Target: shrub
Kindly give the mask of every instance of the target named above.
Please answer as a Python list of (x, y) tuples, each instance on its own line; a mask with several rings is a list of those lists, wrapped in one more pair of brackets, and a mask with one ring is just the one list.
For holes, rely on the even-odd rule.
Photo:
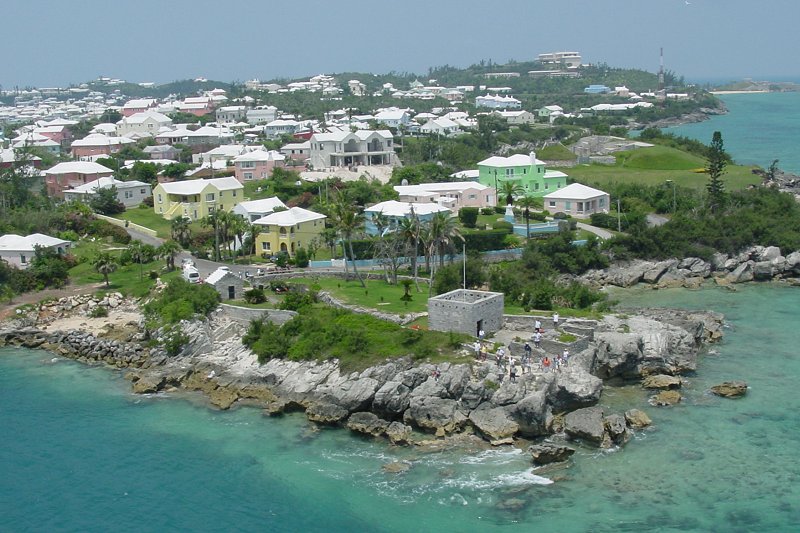
[(493, 208), (494, 209), (494, 213), (499, 214), (504, 214), (505, 212), (506, 207), (498, 205)]
[(464, 207), (459, 210), (459, 219), (464, 226), (468, 228), (475, 228), (479, 212), (478, 207)]
[(258, 304), (262, 303), (266, 301), (266, 296), (262, 288), (254, 288), (244, 292), (244, 298), (246, 302), (253, 304)]
[(275, 256), (273, 260), (276, 265), (281, 268), (288, 266), (289, 260), (289, 255), (286, 251), (281, 251)]
[(492, 224), (495, 230), (501, 230), (507, 233), (513, 233), (513, 224), (509, 222), (505, 221), (498, 221)]
[(203, 284), (191, 284), (180, 278), (175, 278), (170, 281), (162, 293), (156, 298), (145, 305), (145, 312), (149, 317), (167, 324), (173, 324), (185, 319), (191, 319), (196, 313), (205, 316), (217, 307), (220, 299), (219, 294), (212, 286)]
[(296, 253), (294, 259), (295, 266), (302, 268), (308, 267), (309, 263), (309, 258), (308, 253), (305, 248), (299, 248)]
[(156, 271), (153, 270), (149, 271), (148, 275), (151, 280), (155, 280), (159, 278), (159, 273)]
[(481, 209), (481, 214), (486, 215), (491, 215), (495, 214), (495, 209), (492, 207), (486, 207)]
[(98, 305), (91, 310), (89, 314), (90, 317), (94, 318), (107, 317), (108, 315), (108, 311), (106, 307)]
[(167, 329), (164, 336), (163, 345), (168, 356), (173, 356), (173, 357), (179, 354), (184, 345), (188, 343), (190, 340), (183, 330), (180, 325), (176, 324)]
[(311, 305), (317, 301), (316, 294), (309, 292), (289, 291), (285, 296), (283, 301), (278, 305), (279, 309), (297, 311), (303, 308)]

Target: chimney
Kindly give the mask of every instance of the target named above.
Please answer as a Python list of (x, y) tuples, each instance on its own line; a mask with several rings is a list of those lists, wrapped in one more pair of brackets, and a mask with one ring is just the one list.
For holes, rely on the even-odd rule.
[(530, 154), (531, 165), (536, 165), (536, 155), (534, 151), (531, 151)]

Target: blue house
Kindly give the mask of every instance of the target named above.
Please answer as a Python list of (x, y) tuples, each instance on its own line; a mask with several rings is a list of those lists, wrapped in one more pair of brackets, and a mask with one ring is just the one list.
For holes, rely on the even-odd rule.
[(610, 88), (604, 85), (592, 84), (584, 89), (584, 93), (591, 94), (606, 94), (611, 92)]
[(391, 200), (389, 201), (381, 202), (365, 209), (364, 213), (365, 217), (365, 230), (368, 235), (375, 236), (379, 234), (378, 226), (376, 219), (381, 215), (387, 219), (384, 228), (390, 231), (394, 230), (397, 226), (400, 220), (411, 216), (413, 212), (421, 222), (429, 221), (435, 213), (444, 212), (451, 213), (450, 209), (435, 203), (414, 203)]

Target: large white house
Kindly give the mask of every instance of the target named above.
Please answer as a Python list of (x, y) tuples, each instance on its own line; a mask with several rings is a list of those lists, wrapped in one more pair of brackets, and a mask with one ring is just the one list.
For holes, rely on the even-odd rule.
[(432, 202), (420, 203), (415, 203), (390, 200), (376, 204), (365, 209), (364, 213), (365, 217), (365, 230), (368, 235), (377, 235), (379, 232), (379, 225), (377, 221), (378, 217), (383, 217), (386, 221), (386, 226), (383, 231), (395, 229), (402, 219), (410, 217), (412, 213), (421, 221), (428, 221), (437, 213), (444, 212), (449, 216), (451, 212), (449, 208)]
[(36, 248), (39, 247), (46, 249), (54, 249), (57, 253), (62, 254), (72, 245), (71, 241), (56, 238), (43, 234), (35, 233), (27, 236), (22, 236), (14, 234), (7, 234), (0, 237), (0, 259), (15, 267), (23, 269), (28, 268), (32, 259), (35, 255)]
[(101, 177), (94, 181), (63, 191), (65, 201), (69, 201), (80, 200), (86, 202), (101, 189), (116, 187), (118, 201), (127, 207), (136, 207), (146, 198), (152, 196), (152, 192), (150, 184), (135, 180), (127, 181), (118, 180), (112, 177)]
[(496, 193), (494, 188), (474, 181), (460, 182), (426, 183), (415, 185), (409, 185), (393, 186), (394, 190), (398, 193), (400, 202), (423, 203), (435, 203), (455, 211), (465, 207), (494, 207), (496, 203)]
[(313, 135), (310, 140), (310, 164), (316, 169), (335, 167), (345, 167), (367, 165), (392, 165), (395, 161), (395, 154), (393, 146), (393, 135), (387, 130), (359, 130), (355, 132), (345, 131), (329, 133), (318, 133)]

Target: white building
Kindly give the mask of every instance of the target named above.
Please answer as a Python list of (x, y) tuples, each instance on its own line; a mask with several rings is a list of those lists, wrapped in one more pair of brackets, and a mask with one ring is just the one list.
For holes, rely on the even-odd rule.
[(253, 222), (274, 212), (276, 208), (288, 209), (287, 207), (277, 196), (268, 198), (241, 202), (234, 207), (233, 213), (240, 215), (249, 222)]
[(335, 167), (347, 167), (359, 165), (392, 165), (395, 161), (395, 155), (393, 145), (393, 135), (387, 130), (359, 130), (355, 132), (343, 131), (328, 133), (318, 133), (313, 135), (310, 140), (310, 163), (316, 169)]
[(543, 196), (544, 208), (552, 214), (563, 213), (584, 219), (594, 213), (607, 213), (609, 209), (610, 197), (608, 193), (579, 183), (574, 183)]
[(27, 269), (32, 259), (35, 255), (36, 248), (53, 249), (59, 254), (65, 253), (72, 243), (69, 241), (52, 237), (39, 233), (35, 233), (27, 236), (22, 236), (14, 234), (7, 234), (0, 237), (0, 259), (15, 267), (22, 269)]
[(494, 95), (488, 95), (484, 96), (480, 96), (476, 97), (475, 102), (476, 107), (484, 107), (492, 109), (512, 109), (521, 107), (521, 102), (512, 96)]
[(151, 185), (146, 183), (134, 180), (130, 181), (124, 181), (118, 180), (112, 177), (101, 177), (94, 181), (64, 191), (64, 197), (65, 201), (70, 201), (79, 200), (88, 203), (89, 199), (101, 189), (106, 189), (112, 187), (116, 187), (117, 193), (117, 198), (126, 208), (139, 206), (145, 198), (152, 196)]
[(145, 111), (147, 112), (136, 113), (130, 116), (122, 118), (116, 125), (116, 134), (121, 137), (129, 137), (131, 133), (137, 133), (149, 136), (156, 136), (162, 128), (170, 128), (172, 125), (172, 120), (165, 115), (154, 111)]
[(274, 121), (277, 117), (277, 108), (273, 106), (260, 106), (253, 109), (249, 109), (246, 113), (246, 123), (253, 125), (262, 125)]

